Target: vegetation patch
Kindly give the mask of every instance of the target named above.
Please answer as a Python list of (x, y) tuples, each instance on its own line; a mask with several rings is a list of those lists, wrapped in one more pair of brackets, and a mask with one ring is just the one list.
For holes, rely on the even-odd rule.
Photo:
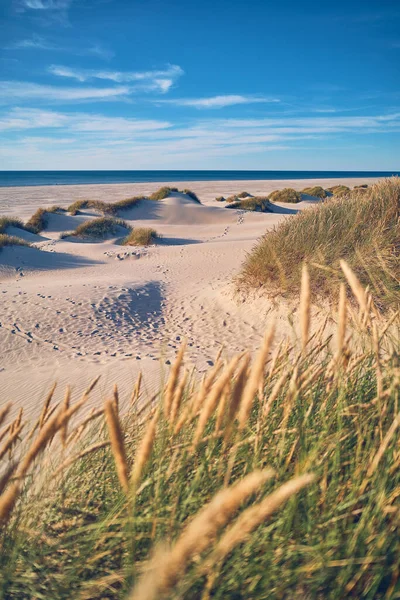
[(124, 228), (130, 230), (130, 226), (123, 220), (110, 217), (102, 217), (86, 221), (78, 226), (75, 231), (69, 234), (76, 237), (88, 237), (98, 239), (104, 238), (108, 236), (116, 235), (118, 232), (118, 228)]
[(150, 195), (149, 198), (151, 200), (161, 200), (166, 198), (169, 197), (172, 192), (179, 192), (178, 188), (174, 187), (172, 187), (164, 186)]
[(311, 196), (321, 198), (321, 199), (326, 198), (327, 194), (325, 189), (320, 186), (315, 186), (313, 187), (308, 187), (302, 190), (301, 192), (302, 194), (306, 194)]
[(142, 200), (148, 199), (144, 196), (134, 196), (136, 197), (127, 198), (116, 202), (110, 205), (113, 207), (115, 213), (116, 213), (121, 210), (127, 210), (132, 208), (138, 206)]
[(113, 215), (116, 211), (114, 208), (114, 204), (110, 203), (106, 203), (102, 201), (92, 200), (78, 200), (71, 204), (67, 209), (69, 213), (73, 216), (77, 215), (81, 210), (86, 209), (91, 209), (99, 212), (105, 215)]
[(341, 196), (346, 195), (351, 191), (349, 187), (344, 185), (338, 185), (327, 188), (327, 191), (338, 197)]
[[(24, 413), (12, 416), (6, 404), (1, 407), (0, 568), (1, 591), (3, 599), (31, 599), (186, 600), (341, 599), (392, 600), (398, 596), (399, 544), (398, 358), (400, 354), (399, 338), (391, 333), (400, 323), (377, 318), (369, 293), (361, 289), (360, 300), (373, 310), (362, 310), (363, 338), (361, 342), (352, 329), (359, 320), (342, 295), (338, 309), (337, 352), (330, 352), (330, 336), (317, 324), (309, 323), (309, 303), (302, 301), (302, 344), (281, 343), (270, 353), (273, 337), (270, 331), (257, 357), (250, 363), (249, 354), (218, 358), (199, 385), (183, 368), (185, 356), (182, 348), (159, 395), (151, 402), (139, 377), (133, 390), (130, 411), (123, 415), (117, 386), (100, 406), (98, 402), (108, 389), (99, 391), (94, 410), (82, 414), (96, 389), (95, 379), (81, 399), (68, 389), (62, 407), (49, 391), (36, 424), (29, 423)], [(309, 297), (306, 284), (301, 297)], [(374, 335), (371, 322), (380, 334)]]
[(222, 196), (218, 196), (220, 197), (216, 197), (215, 200), (218, 202), (226, 202), (226, 198)]
[(193, 200), (199, 203), (201, 203), (196, 193), (189, 189), (183, 189), (182, 192), (183, 193), (190, 197)]
[(7, 235), (9, 234), (0, 233), (0, 249), (5, 247), (8, 246), (25, 246), (29, 247), (30, 245), (29, 243), (22, 239), (17, 237), (18, 236)]
[(25, 227), (23, 223), (19, 218), (7, 217), (0, 217), (0, 234), (2, 233), (6, 233), (7, 228), (11, 227), (18, 228), (23, 230), (26, 228)]
[(132, 230), (127, 237), (123, 240), (122, 244), (130, 246), (148, 246), (156, 243), (157, 239), (161, 238), (160, 234), (159, 234), (152, 228), (139, 227)]
[(250, 197), (252, 198), (238, 199), (231, 203), (226, 205), (226, 208), (236, 209), (249, 211), (264, 212), (271, 212), (271, 204), (268, 197)]
[(45, 229), (48, 223), (48, 211), (43, 208), (39, 208), (31, 217), (27, 222), (24, 228), (32, 233), (38, 234)]
[(269, 199), (274, 202), (293, 203), (297, 203), (301, 201), (301, 193), (291, 188), (283, 188), (285, 189), (274, 191), (269, 195)]
[(245, 191), (243, 191), (238, 194), (237, 193), (237, 198), (244, 198), (251, 197), (252, 195)]
[(304, 260), (309, 264), (312, 274), (313, 292), (329, 296), (333, 289), (332, 284), (342, 279), (339, 268), (339, 259), (346, 259), (364, 285), (370, 285), (377, 299), (383, 303), (399, 303), (400, 255), (400, 229), (399, 218), (400, 196), (400, 179), (394, 178), (374, 185), (369, 195), (361, 195), (356, 191), (346, 197), (335, 199), (299, 213), (281, 223), (272, 231), (265, 234), (246, 260), (238, 280), (239, 287), (250, 288), (263, 288), (272, 292), (295, 292), (299, 289), (301, 277), (301, 265)]

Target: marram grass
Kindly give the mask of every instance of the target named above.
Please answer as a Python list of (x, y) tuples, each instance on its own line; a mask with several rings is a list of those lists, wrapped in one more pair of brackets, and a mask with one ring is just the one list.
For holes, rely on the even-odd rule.
[(400, 510), (399, 314), (380, 316), (371, 296), (345, 262), (340, 263), (353, 294), (348, 301), (343, 284), (333, 317), (338, 323), (334, 340), (310, 319), (310, 278), (306, 266), (302, 271), (299, 346), (275, 339), (272, 323), (260, 352), (251, 360), (248, 352), (231, 358), (220, 352), (214, 365), (199, 384), (185, 368), (185, 352), (182, 346), (163, 391), (149, 401), (141, 391), (141, 375), (136, 383), (125, 412), (121, 412), (122, 401), (115, 387), (103, 405), (83, 414), (83, 410), (98, 380), (94, 380), (80, 399), (73, 398), (68, 387), (62, 404), (56, 405), (52, 387), (37, 423), (27, 423), (21, 410), (14, 417), (10, 406), (0, 408), (0, 593), (2, 598), (101, 599), (282, 599), (398, 598), (400, 593)]

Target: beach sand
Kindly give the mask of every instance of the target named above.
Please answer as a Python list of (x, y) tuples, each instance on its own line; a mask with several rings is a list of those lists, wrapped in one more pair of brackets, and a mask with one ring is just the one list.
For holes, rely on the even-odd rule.
[[(234, 297), (233, 280), (245, 257), (262, 234), (293, 214), (316, 203), (312, 199), (293, 205), (277, 204), (274, 213), (254, 213), (226, 209), (214, 197), (246, 191), (254, 195), (265, 195), (273, 190), (288, 187), (299, 189), (312, 185), (327, 187), (341, 183), (351, 186), (363, 183), (373, 184), (373, 179), (328, 180), (188, 182), (169, 183), (165, 185), (191, 189), (200, 197), (201, 206), (180, 193), (158, 202), (147, 201), (119, 215), (133, 226), (150, 226), (163, 236), (157, 245), (146, 248), (121, 247), (114, 238), (96, 243), (58, 239), (61, 232), (72, 230), (81, 222), (99, 215), (87, 210), (74, 217), (67, 214), (51, 214), (47, 229), (39, 235), (22, 233), (35, 247), (8, 247), (0, 252), (0, 375), (1, 403), (12, 399), (15, 409), (23, 405), (26, 417), (35, 417), (52, 382), (57, 381), (56, 400), (62, 399), (66, 384), (71, 384), (74, 396), (80, 394), (94, 376), (102, 375), (89, 406), (98, 405), (110, 394), (114, 383), (118, 384), (123, 401), (127, 401), (140, 370), (145, 376), (144, 399), (158, 391), (183, 339), (187, 339), (186, 367), (200, 374), (213, 363), (216, 354), (223, 345), (227, 356), (248, 349), (253, 351), (258, 348), (269, 325), (275, 318), (279, 335), (295, 336), (288, 316), (297, 309), (297, 304), (271, 300), (262, 295), (246, 298)], [(78, 199), (92, 199), (110, 202), (136, 195), (149, 194), (163, 185), (158, 184), (129, 184), (0, 188), (0, 216), (17, 216), (27, 220), (37, 208), (56, 204), (65, 207)]]

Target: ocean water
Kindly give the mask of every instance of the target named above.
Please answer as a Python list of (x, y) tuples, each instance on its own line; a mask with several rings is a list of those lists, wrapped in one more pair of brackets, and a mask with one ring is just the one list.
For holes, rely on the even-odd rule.
[(253, 180), (272, 180), (279, 179), (283, 180), (298, 179), (351, 178), (388, 177), (395, 175), (400, 175), (400, 172), (386, 171), (267, 171), (195, 170), (184, 170), (98, 171), (85, 171), (0, 171), (0, 187), (7, 187), (55, 185), (100, 184), (193, 181)]

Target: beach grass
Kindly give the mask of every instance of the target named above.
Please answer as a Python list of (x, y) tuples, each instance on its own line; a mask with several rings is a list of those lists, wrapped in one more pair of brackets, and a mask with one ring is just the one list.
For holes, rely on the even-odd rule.
[(101, 217), (86, 221), (78, 225), (78, 226), (73, 232), (69, 232), (66, 236), (83, 237), (87, 237), (95, 239), (102, 239), (108, 236), (116, 235), (118, 232), (118, 228), (123, 228), (130, 230), (130, 226), (123, 220), (110, 217)]
[(313, 187), (308, 187), (303, 189), (300, 194), (305, 194), (323, 199), (327, 196), (326, 190), (320, 186), (311, 186)]
[(0, 233), (0, 250), (5, 247), (8, 246), (25, 246), (29, 247), (30, 245), (28, 242), (16, 236)]
[(285, 189), (275, 191), (269, 194), (269, 199), (274, 202), (297, 203), (301, 201), (301, 193), (291, 188), (283, 188)]
[(335, 196), (341, 196), (346, 195), (351, 191), (349, 187), (345, 185), (338, 185), (327, 188), (327, 191), (331, 193)]
[(253, 197), (240, 199), (238, 198), (234, 201), (226, 204), (226, 208), (244, 210), (248, 211), (267, 212), (271, 212), (271, 204), (268, 197)]
[(163, 186), (149, 196), (149, 199), (154, 201), (159, 200), (165, 199), (165, 198), (169, 197), (172, 192), (179, 192), (178, 188), (175, 187)]
[(137, 228), (133, 228), (127, 237), (123, 240), (122, 245), (135, 246), (148, 246), (156, 243), (156, 242), (161, 236), (152, 228), (139, 227)]
[(21, 219), (13, 217), (7, 217), (3, 216), (5, 217), (0, 217), (0, 234), (2, 234), (6, 233), (7, 228), (12, 227), (21, 229), (25, 229), (25, 227)]
[[(219, 353), (214, 364), (198, 382), (185, 364), (184, 344), (179, 351), (163, 387), (155, 397), (147, 398), (140, 375), (123, 410), (116, 386), (101, 405), (79, 417), (98, 384), (95, 379), (82, 396), (75, 399), (68, 387), (63, 401), (58, 405), (51, 388), (36, 423), (29, 423), (22, 411), (11, 416), (11, 407), (4, 404), (0, 412), (1, 459), (0, 500), (0, 587), (3, 598), (102, 599), (152, 600), (167, 599), (281, 599), (364, 598), (368, 600), (395, 600), (399, 589), (399, 472), (398, 433), (400, 424), (399, 401), (399, 318), (379, 316), (369, 291), (364, 289), (346, 263), (341, 266), (357, 296), (348, 300), (342, 285), (339, 302), (332, 315), (337, 323), (334, 348), (330, 349), (330, 335), (312, 323), (308, 271), (303, 267), (299, 320), (301, 334), (298, 344), (288, 340), (274, 343), (274, 327), (270, 328), (254, 360), (246, 352), (234, 357)], [(359, 302), (360, 314), (350, 307)]]
[(214, 199), (218, 202), (225, 202), (228, 200), (223, 196), (219, 196)]
[(312, 292), (329, 298), (338, 283), (343, 280), (339, 266), (340, 259), (345, 259), (357, 274), (362, 283), (371, 287), (377, 301), (383, 304), (398, 303), (400, 272), (400, 231), (399, 218), (400, 196), (400, 179), (394, 178), (375, 184), (367, 194), (356, 190), (343, 197), (335, 198), (299, 213), (281, 223), (272, 231), (266, 233), (247, 258), (237, 281), (239, 289), (262, 288), (274, 293), (297, 294), (301, 279), (301, 265), (304, 260), (308, 263), (312, 276)]

